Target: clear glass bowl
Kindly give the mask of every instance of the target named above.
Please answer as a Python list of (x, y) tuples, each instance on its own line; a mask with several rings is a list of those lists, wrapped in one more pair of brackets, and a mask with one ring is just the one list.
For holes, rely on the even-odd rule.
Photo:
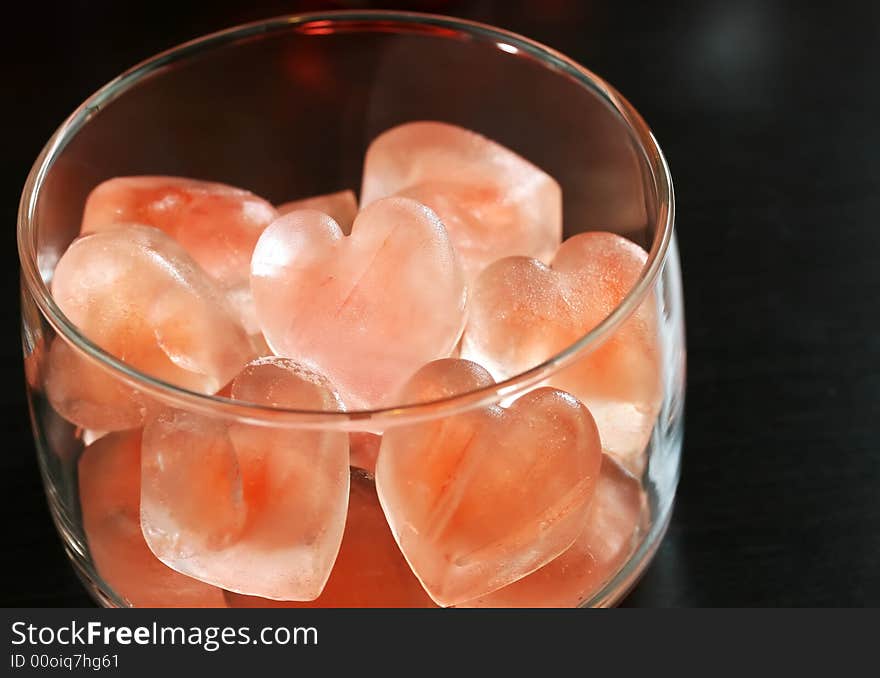
[[(83, 449), (102, 432), (85, 430), (59, 416), (45, 396), (50, 347), (63, 341), (74, 358), (154, 405), (197, 413), (218, 422), (294, 430), (375, 432), (451, 416), (510, 400), (583, 360), (614, 335), (641, 304), (654, 309), (662, 401), (649, 420), (637, 461), (629, 465), (642, 489), (643, 505), (639, 526), (624, 557), (574, 603), (586, 606), (613, 606), (633, 585), (659, 545), (668, 522), (678, 478), (683, 426), (685, 354), (680, 273), (674, 233), (674, 198), (668, 167), (648, 127), (629, 103), (600, 78), (556, 51), (503, 30), (457, 19), (406, 13), (352, 11), (290, 16), (235, 28), (187, 43), (136, 66), (91, 96), (63, 123), (37, 159), (24, 189), (19, 212), (18, 241), (22, 268), (23, 345), (36, 447), (51, 511), (72, 562), (96, 600), (105, 605), (226, 604), (228, 595), (201, 600), (170, 591), (157, 563), (134, 562), (150, 555), (139, 540), (137, 507), (110, 506), (102, 517), (125, 544), (89, 539), (89, 514), (97, 510), (80, 504)], [(99, 182), (118, 175), (157, 174), (188, 176), (242, 186), (274, 202), (359, 187), (363, 151), (376, 135), (398, 123), (423, 119), (447, 121), (477, 131), (508, 146), (555, 177), (563, 188), (565, 237), (589, 230), (615, 231), (646, 248), (650, 256), (637, 284), (604, 322), (550, 360), (495, 386), (437, 402), (374, 411), (331, 413), (277, 410), (190, 392), (139, 373), (86, 339), (59, 310), (49, 291), (54, 264), (78, 233), (85, 198)], [(364, 591), (341, 604), (406, 605), (377, 591)], [(100, 491), (108, 503), (125, 481)]]

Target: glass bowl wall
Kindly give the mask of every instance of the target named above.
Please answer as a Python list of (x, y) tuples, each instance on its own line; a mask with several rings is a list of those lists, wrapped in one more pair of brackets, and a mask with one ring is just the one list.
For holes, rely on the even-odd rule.
[[(131, 602), (105, 582), (96, 568), (84, 530), (78, 492), (77, 463), (90, 433), (60, 418), (45, 397), (48, 346), (62, 339), (82, 359), (161, 406), (182, 408), (224, 421), (242, 421), (264, 426), (350, 431), (373, 431), (461, 412), (521, 394), (601, 346), (642, 302), (655, 305), (663, 398), (638, 474), (646, 496), (644, 524), (630, 558), (582, 604), (612, 605), (630, 588), (655, 551), (668, 521), (678, 477), (684, 391), (683, 311), (677, 253), (673, 231), (674, 209), (671, 179), (659, 148), (642, 119), (624, 99), (598, 77), (554, 51), (506, 31), (459, 20), (403, 13), (346, 12), (286, 17), (233, 29), (180, 46), (137, 66), (88, 99), (60, 128), (38, 159), (24, 189), (19, 218), (24, 348), (36, 445), (52, 513), (73, 563), (97, 599), (108, 606)], [(475, 130), (511, 148), (555, 177), (563, 189), (565, 237), (591, 230), (613, 231), (648, 249), (649, 261), (637, 286), (608, 319), (561, 354), (495, 388), (430, 405), (339, 415), (270, 411), (185, 392), (135, 372), (84, 338), (59, 311), (48, 291), (55, 262), (78, 233), (84, 202), (92, 187), (119, 175), (158, 174), (189, 176), (244, 187), (276, 203), (360, 186), (363, 154), (373, 137), (396, 124), (424, 119), (444, 121)]]

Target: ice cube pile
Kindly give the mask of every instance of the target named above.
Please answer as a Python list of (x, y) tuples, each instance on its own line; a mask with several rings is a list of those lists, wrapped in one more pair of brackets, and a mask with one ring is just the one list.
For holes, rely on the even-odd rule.
[[(88, 445), (78, 464), (83, 525), (97, 572), (124, 601), (137, 606), (575, 606), (587, 600), (626, 563), (643, 528), (645, 451), (661, 399), (654, 300), (649, 296), (603, 343), (517, 397), (448, 414), (348, 433), (336, 427), (296, 427), (269, 417), (234, 418), (159, 402), (139, 389), (137, 381), (110, 370), (58, 337), (48, 347), (44, 368), (36, 372), (55, 411), (78, 427)], [(112, 178), (94, 189), (86, 202), (81, 232), (58, 262), (50, 285), (56, 303), (87, 339), (140, 373), (190, 391), (218, 395), (256, 407), (337, 413), (427, 403), (486, 388), (550, 359), (599, 324), (631, 291), (648, 257), (642, 248), (611, 232), (585, 232), (562, 241), (562, 191), (552, 177), (517, 154), (475, 132), (440, 122), (412, 122), (390, 129), (374, 140), (366, 153), (359, 205), (351, 189), (274, 205), (246, 190), (189, 178), (144, 176)]]

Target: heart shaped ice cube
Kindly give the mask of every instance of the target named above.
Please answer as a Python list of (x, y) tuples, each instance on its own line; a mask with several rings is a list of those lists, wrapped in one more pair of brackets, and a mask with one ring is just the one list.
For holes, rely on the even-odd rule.
[(397, 195), (413, 198), (433, 209), (443, 222), (460, 257), (467, 277), (471, 280), (492, 261), (507, 256), (522, 255), (549, 261), (561, 241), (562, 229), (562, 199), (560, 186), (552, 177), (509, 149), (473, 131), (442, 122), (418, 121), (397, 126), (383, 133), (372, 142), (365, 157), (361, 205), (367, 205), (382, 197)]
[(229, 607), (282, 607), (369, 608), (382, 607), (394, 608), (435, 607), (409, 568), (392, 536), (378, 500), (373, 482), (363, 472), (352, 470), (351, 485), (346, 526), (338, 557), (326, 586), (319, 598), (308, 602), (276, 601), (226, 592), (225, 597)]
[(326, 375), (339, 390), (349, 410), (394, 404), (388, 400), (411, 373), (430, 360), (449, 355), (454, 348), (464, 325), (466, 295), (465, 280), (442, 223), (431, 210), (409, 199), (391, 198), (375, 202), (357, 215), (350, 236), (344, 237), (337, 223), (321, 212), (310, 210), (291, 212), (272, 223), (259, 239), (252, 260), (252, 287), (259, 321), (267, 341), (275, 353), (299, 361)]
[(358, 211), (357, 198), (352, 190), (344, 190), (338, 192), (309, 197), (281, 204), (276, 208), (279, 216), (303, 209), (310, 209), (319, 211), (331, 217), (346, 235), (350, 234), (352, 225)]
[[(587, 409), (567, 393), (543, 387), (521, 397), (506, 409), (496, 406), (467, 411), (436, 420), (389, 429), (384, 433), (376, 469), (376, 481), (381, 503), (402, 552), (429, 594), (439, 605), (448, 606), (482, 596), (526, 576), (566, 550), (584, 528), (601, 460), (601, 448), (595, 424)], [(432, 362), (419, 371), (404, 389), (399, 400), (406, 402), (472, 390), (494, 383), (488, 373), (473, 362), (449, 359)]]
[[(235, 592), (282, 600), (313, 600), (321, 593), (336, 559), (345, 524), (349, 487), (348, 437), (344, 432), (277, 427), (226, 421), (171, 409), (150, 422), (144, 431), (142, 506), (142, 526), (150, 547), (163, 562), (183, 573)], [(325, 379), (284, 358), (268, 357), (254, 360), (231, 383), (231, 398), (257, 404), (297, 409), (340, 410), (341, 402)]]
[(149, 549), (142, 534), (140, 524), (141, 458), (141, 430), (135, 430), (108, 434), (89, 445), (78, 461), (79, 496), (84, 529), (90, 553), (99, 574), (115, 593), (135, 607), (225, 607), (223, 594), (220, 589), (183, 575), (163, 564)]
[[(559, 249), (549, 267), (534, 259), (510, 257), (491, 264), (474, 283), (471, 296), (468, 325), (462, 340), (461, 356), (484, 364), (496, 378), (506, 378), (540, 364), (574, 343), (608, 316), (635, 285), (648, 256), (637, 244), (611, 233), (589, 232), (569, 238)], [(547, 384), (573, 394), (591, 409), (599, 426), (605, 448), (638, 473), (643, 465), (639, 460), (648, 441), (662, 396), (660, 380), (658, 333), (653, 295), (649, 295), (605, 342), (548, 378)]]
[(573, 545), (558, 557), (540, 569), (512, 584), (479, 599), (465, 603), (462, 607), (547, 608), (570, 608), (582, 604), (623, 567), (636, 545), (636, 539), (645, 517), (646, 498), (638, 481), (609, 456), (603, 455), (601, 470), (585, 527)]
[[(68, 318), (88, 339), (129, 365), (153, 377), (200, 393), (214, 393), (231, 379), (253, 355), (253, 349), (241, 325), (218, 286), (175, 241), (158, 229), (139, 225), (130, 225), (81, 237), (72, 243), (56, 265), (52, 285), (53, 298)], [(119, 377), (86, 360), (76, 350), (57, 339), (52, 345), (46, 388), (50, 399), (61, 415), (86, 428), (109, 430), (139, 425), (145, 405)]]

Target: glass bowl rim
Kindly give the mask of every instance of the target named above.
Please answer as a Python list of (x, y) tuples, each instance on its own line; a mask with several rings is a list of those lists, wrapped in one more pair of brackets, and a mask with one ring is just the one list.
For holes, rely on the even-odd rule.
[[(667, 162), (652, 132), (634, 107), (608, 83), (588, 69), (550, 47), (510, 31), (474, 21), (428, 13), (376, 10), (338, 10), (292, 14), (240, 25), (202, 36), (164, 51), (128, 69), (90, 96), (62, 123), (43, 148), (27, 178), (20, 201), (17, 228), (17, 239), (23, 284), (53, 329), (89, 359), (140, 391), (192, 411), (229, 417), (259, 425), (294, 425), (307, 428), (333, 427), (343, 430), (361, 430), (368, 419), (372, 426), (422, 421), (496, 403), (507, 396), (537, 384), (602, 343), (631, 315), (650, 291), (665, 262), (673, 232), (675, 207), (672, 180)], [(602, 322), (558, 353), (530, 369), (487, 387), (434, 401), (373, 409), (336, 412), (288, 409), (233, 400), (226, 397), (187, 390), (134, 369), (85, 337), (56, 305), (39, 269), (35, 244), (36, 224), (35, 211), (41, 185), (58, 156), (81, 128), (105, 106), (149, 76), (174, 63), (181, 62), (211, 48), (227, 46), (244, 39), (270, 35), (287, 30), (310, 34), (333, 33), (347, 30), (380, 32), (388, 29), (391, 23), (397, 32), (425, 33), (438, 37), (494, 43), (498, 49), (512, 55), (524, 55), (586, 87), (610, 106), (626, 125), (648, 163), (657, 199), (657, 221), (654, 239), (646, 263), (635, 286)]]

